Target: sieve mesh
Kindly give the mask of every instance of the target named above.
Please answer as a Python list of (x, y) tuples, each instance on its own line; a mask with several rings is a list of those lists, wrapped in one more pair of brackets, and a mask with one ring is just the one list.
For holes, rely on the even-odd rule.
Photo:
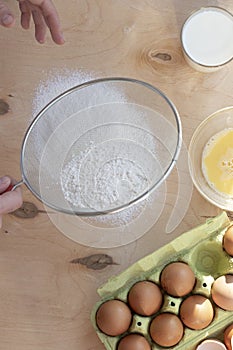
[(119, 210), (138, 201), (146, 196), (164, 180), (173, 167), (179, 152), (181, 141), (181, 128), (178, 114), (174, 106), (160, 91), (145, 83), (135, 80), (120, 78), (111, 78), (92, 81), (73, 88), (59, 96), (41, 111), (29, 127), (24, 139), (21, 155), (21, 168), (24, 182), (34, 194), (48, 206), (65, 213), (74, 213), (78, 215), (95, 215)]

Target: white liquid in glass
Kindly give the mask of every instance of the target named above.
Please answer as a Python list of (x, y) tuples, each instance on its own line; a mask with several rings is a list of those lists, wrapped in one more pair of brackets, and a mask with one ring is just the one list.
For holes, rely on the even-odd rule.
[(183, 47), (187, 55), (194, 61), (202, 65), (211, 66), (217, 66), (225, 63), (232, 59), (233, 55), (233, 16), (225, 10), (218, 8), (210, 8), (201, 9), (189, 17), (185, 23), (182, 32), (182, 39)]

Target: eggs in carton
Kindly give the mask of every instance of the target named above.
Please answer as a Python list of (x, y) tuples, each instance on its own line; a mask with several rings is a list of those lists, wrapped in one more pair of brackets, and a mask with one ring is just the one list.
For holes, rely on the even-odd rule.
[(232, 255), (233, 237), (233, 227), (225, 212), (224, 212), (217, 217), (207, 220), (206, 223), (183, 234), (158, 250), (138, 261), (118, 275), (110, 278), (108, 282), (98, 289), (101, 300), (94, 306), (91, 317), (93, 325), (100, 339), (108, 350), (154, 350), (168, 348), (176, 350), (194, 350), (204, 339), (215, 338), (222, 342), (224, 341), (224, 330), (233, 324), (233, 259)]

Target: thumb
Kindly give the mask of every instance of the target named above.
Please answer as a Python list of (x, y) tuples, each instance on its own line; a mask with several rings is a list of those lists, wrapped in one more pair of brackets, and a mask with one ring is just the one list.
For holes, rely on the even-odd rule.
[(1, 25), (5, 27), (10, 27), (14, 25), (15, 20), (13, 15), (8, 7), (0, 0), (0, 25)]
[(9, 187), (11, 183), (11, 178), (8, 176), (3, 176), (5, 177), (1, 177), (0, 180), (0, 194), (4, 192)]

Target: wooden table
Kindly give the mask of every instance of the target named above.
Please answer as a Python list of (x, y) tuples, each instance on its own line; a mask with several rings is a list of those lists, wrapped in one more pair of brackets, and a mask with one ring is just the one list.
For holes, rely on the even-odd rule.
[[(210, 1), (136, 0), (124, 0), (68, 1), (56, 0), (56, 5), (60, 14), (66, 40), (66, 44), (61, 47), (55, 46), (49, 37), (43, 46), (35, 42), (33, 30), (25, 31), (19, 28), (19, 17), (14, 30), (1, 28), (0, 49), (1, 62), (0, 85), (1, 113), (0, 118), (1, 176), (8, 173), (20, 180), (20, 152), (23, 136), (32, 118), (35, 92), (41, 81), (47, 82), (51, 70), (53, 75), (60, 74), (64, 68), (74, 71), (95, 72), (97, 77), (124, 76), (143, 80), (156, 86), (169, 96), (179, 110), (182, 122), (184, 143), (187, 147), (197, 125), (208, 115), (218, 109), (232, 104), (233, 70), (232, 64), (213, 74), (205, 74), (194, 71), (186, 63), (182, 55), (180, 40), (180, 30), (183, 22), (190, 12), (202, 6), (210, 5)], [(88, 247), (72, 241), (59, 232), (45, 213), (40, 212), (32, 219), (22, 219), (11, 215), (5, 216), (0, 235), (0, 349), (7, 350), (82, 350), (100, 350), (104, 348), (98, 339), (90, 322), (90, 312), (98, 297), (96, 289), (111, 276), (120, 272), (140, 258), (152, 252), (182, 233), (205, 221), (206, 217), (216, 215), (221, 212), (202, 198), (194, 188), (188, 208), (177, 214), (183, 219), (172, 233), (166, 235), (165, 228), (177, 196), (177, 173), (175, 168), (168, 180), (165, 205), (159, 218), (152, 228), (142, 237), (133, 243), (115, 248), (104, 249)], [(99, 270), (91, 269), (79, 264), (69, 263), (74, 259), (82, 258), (97, 253), (110, 255), (116, 263)], [(43, 205), (23, 186), (24, 201), (33, 202), (40, 210), (44, 209)], [(216, 4), (233, 12), (233, 4), (231, 0), (221, 0)], [(8, 2), (18, 15), (17, 3), (12, 0)], [(188, 185), (190, 179), (187, 172), (185, 177)], [(182, 163), (186, 173), (188, 164)], [(185, 186), (182, 194), (185, 200)], [(3, 108), (9, 106), (9, 110)]]

